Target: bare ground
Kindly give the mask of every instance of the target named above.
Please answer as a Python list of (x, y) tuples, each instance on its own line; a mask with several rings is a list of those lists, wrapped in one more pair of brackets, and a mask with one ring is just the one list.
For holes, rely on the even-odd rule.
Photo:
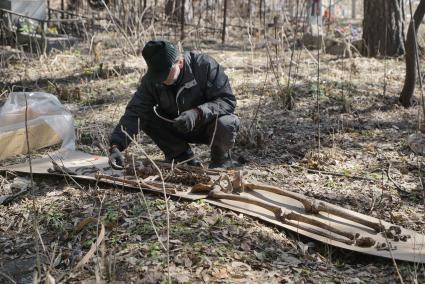
[[(7, 275), (24, 283), (31, 280), (36, 254), (34, 239), (38, 240), (43, 270), (61, 281), (86, 283), (98, 280), (127, 283), (132, 282), (158, 283), (166, 281), (168, 270), (173, 281), (180, 283), (214, 282), (233, 283), (390, 283), (399, 281), (394, 264), (389, 260), (367, 256), (323, 245), (288, 231), (282, 231), (244, 215), (216, 208), (202, 202), (189, 202), (175, 199), (171, 200), (170, 265), (149, 220), (146, 205), (141, 200), (140, 193), (130, 192), (104, 185), (82, 184), (83, 191), (70, 181), (50, 178), (35, 178), (37, 189), (34, 196), (28, 195), (7, 206), (0, 206), (0, 263), (2, 267), (0, 279), (7, 282)], [(212, 43), (186, 43), (210, 54), (225, 66), (238, 100), (238, 112), (243, 124), (233, 156), (243, 162), (251, 177), (320, 199), (424, 233), (424, 193), (420, 181), (423, 165), (422, 157), (415, 155), (407, 145), (407, 136), (416, 131), (418, 108), (405, 109), (396, 103), (404, 79), (404, 62), (400, 59), (341, 58), (320, 54), (320, 91), (317, 93), (317, 53), (300, 49), (295, 51), (291, 85), (296, 107), (290, 111), (282, 108), (282, 93), (288, 93), (287, 86), (290, 51), (281, 51), (279, 68), (273, 72), (267, 65), (267, 49), (257, 49), (252, 53), (249, 46), (238, 45), (222, 47)], [(54, 53), (38, 59), (19, 56), (5, 56), (0, 74), (4, 91), (9, 88), (46, 91), (58, 95), (74, 115), (79, 149), (94, 153), (101, 153), (91, 144), (95, 140), (106, 141), (137, 85), (145, 66), (142, 58), (125, 54), (117, 47), (120, 40), (107, 34), (91, 55), (87, 43), (67, 51)], [(147, 202), (162, 239), (166, 230), (166, 214), (163, 198), (146, 193)], [(92, 261), (81, 270), (74, 267), (96, 239), (100, 221), (106, 225), (105, 242)], [(396, 262), (401, 275), (405, 282), (425, 281), (424, 265)], [(147, 136), (141, 136), (141, 144), (151, 157), (161, 160), (162, 154)], [(206, 146), (194, 146), (196, 154), (207, 164), (209, 152)], [(1, 190), (6, 193), (14, 175), (8, 174), (1, 179)], [(23, 161), (25, 156), (3, 161), (3, 165)], [(39, 237), (34, 237), (33, 220), (38, 220)], [(307, 168), (334, 173), (338, 175), (309, 172)], [(127, 152), (140, 154), (134, 146)], [(367, 177), (371, 180), (356, 179), (351, 176)], [(2, 49), (3, 54), (14, 52)], [(320, 116), (317, 111), (319, 101)]]

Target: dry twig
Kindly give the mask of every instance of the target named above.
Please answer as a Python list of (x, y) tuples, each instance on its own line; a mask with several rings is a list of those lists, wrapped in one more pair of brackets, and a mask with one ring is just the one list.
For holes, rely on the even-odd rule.
[(397, 183), (394, 181), (390, 174), (391, 166), (391, 161), (390, 163), (389, 161), (388, 166), (386, 173), (388, 178), (395, 186), (399, 194), (408, 194), (408, 192), (404, 189)]
[[(33, 221), (33, 235), (35, 244), (36, 254), (36, 263), (38, 275), (39, 278), (41, 275), (41, 264), (40, 255), (39, 244), (37, 240), (39, 236), (38, 223), (38, 212), (36, 204), (36, 201), (34, 193), (34, 188), (33, 171), (32, 166), (31, 151), (29, 139), (28, 122), (28, 105), (27, 94), (24, 94), (25, 98), (25, 127), (26, 143), (27, 147), (28, 157), (30, 172), (30, 183), (32, 199)], [(41, 235), (40, 238), (41, 240)]]
[[(144, 194), (143, 188), (142, 188), (140, 183), (138, 183), (138, 186), (143, 199), (143, 203), (144, 203), (147, 210), (148, 215), (151, 225), (158, 240), (158, 241), (163, 249), (166, 251), (167, 249), (164, 244), (158, 233), (158, 231), (154, 222), (153, 217), (151, 213), (149, 205)], [(137, 172), (135, 166), (135, 160), (133, 155), (133, 166), (137, 182), (138, 181), (140, 181), (140, 179), (137, 175)], [(142, 202), (140, 199), (140, 195), (139, 197), (139, 202), (142, 203)]]
[[(398, 266), (392, 253), (391, 245), (390, 244), (388, 240), (388, 238), (386, 234), (383, 234), (386, 242), (386, 245), (388, 249), (390, 255), (394, 266), (396, 270), (398, 276), (401, 283), (404, 284), (404, 281), (400, 273)], [(382, 226), (381, 220), (379, 220), (379, 221)]]
[(121, 131), (135, 144), (137, 148), (139, 148), (146, 157), (154, 166), (157, 170), (159, 174), (161, 179), (164, 198), (166, 211), (167, 233), (167, 245), (166, 247), (167, 265), (168, 281), (171, 282), (170, 267), (170, 220), (169, 199), (167, 195), (167, 192), (164, 179), (162, 173), (161, 169), (158, 166), (149, 156), (143, 148), (135, 140), (129, 133), (122, 128)]

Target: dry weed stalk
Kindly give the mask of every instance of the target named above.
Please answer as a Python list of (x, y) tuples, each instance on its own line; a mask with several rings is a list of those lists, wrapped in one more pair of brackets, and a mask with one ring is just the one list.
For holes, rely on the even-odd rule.
[[(48, 252), (45, 245), (39, 229), (39, 220), (36, 199), (34, 192), (34, 181), (32, 165), (31, 149), (30, 144), (29, 138), (28, 123), (28, 105), (27, 94), (24, 94), (25, 98), (25, 129), (27, 152), (30, 170), (30, 184), (32, 199), (32, 206), (33, 216), (32, 220), (33, 236), (33, 240), (35, 244), (36, 254), (36, 266), (37, 270), (35, 271), (34, 276), (33, 282), (37, 283), (41, 280), (42, 276), (42, 267), (40, 255), (39, 241), (43, 249), (44, 254), (48, 256), (50, 260), (50, 265), (46, 268), (43, 264), (43, 266), (47, 271), (46, 277), (54, 278), (47, 272), (53, 269), (55, 257), (56, 247), (55, 245), (52, 253)], [(64, 172), (82, 189), (82, 188), (65, 170)], [(50, 155), (48, 154), (52, 161), (52, 162), (56, 163)]]
[[(166, 215), (167, 228), (166, 233), (167, 243), (165, 248), (166, 250), (167, 272), (168, 278), (168, 282), (171, 283), (170, 266), (170, 216), (169, 201), (169, 197), (168, 197), (165, 185), (165, 181), (161, 170), (158, 166), (149, 156), (140, 144), (135, 141), (135, 139), (126, 131), (122, 128), (121, 130), (136, 146), (154, 166), (158, 172), (159, 175), (161, 180), (163, 192), (164, 199), (165, 203)], [(161, 238), (157, 235), (159, 241), (161, 242)]]
[(114, 27), (119, 31), (129, 45), (132, 51), (134, 56), (137, 56), (137, 52), (133, 44), (129, 39), (125, 31), (124, 32), (120, 25), (118, 25), (113, 16), (111, 13), (110, 9), (109, 9), (104, 0), (101, 0), (102, 3), (106, 9), (110, 17)]
[[(59, 157), (60, 162), (61, 160), (62, 166), (59, 165), (49, 153), (47, 153), (52, 163), (54, 168), (60, 171), (63, 175), (68, 177), (75, 185), (77, 185), (80, 190), (84, 191), (84, 187), (81, 186), (70, 174), (66, 169), (64, 165), (63, 160)], [(65, 179), (67, 183), (68, 187), (69, 186), (71, 185), (67, 182), (69, 181)]]
[(39, 247), (38, 238), (40, 236), (38, 228), (38, 212), (36, 203), (36, 199), (34, 193), (34, 186), (33, 173), (32, 164), (31, 151), (29, 139), (28, 122), (28, 107), (27, 94), (24, 94), (25, 98), (25, 128), (26, 142), (28, 159), (30, 171), (30, 183), (32, 199), (33, 221), (32, 225), (33, 231), (33, 240), (35, 244), (36, 256), (37, 275), (36, 276), (37, 279), (33, 279), (33, 281), (38, 282), (38, 277), (41, 277), (41, 268), (40, 251)]
[[(420, 103), (421, 107), (419, 109), (418, 107), (417, 121), (418, 119), (417, 131), (420, 132), (421, 130), (421, 109), (422, 111), (422, 117), (425, 121), (425, 101), (423, 87), (423, 80), (422, 76), (418, 50), (419, 48), (417, 40), (417, 37), (415, 29), (413, 9), (412, 8), (412, 2), (413, 1), (409, 0), (409, 5), (411, 20), (411, 25), (413, 29), (413, 36), (415, 48), (414, 49), (414, 53), (418, 75), (418, 77), (420, 88)], [(419, 166), (418, 164), (419, 172), (419, 178), (421, 183), (423, 194), (423, 203), (425, 207), (425, 187), (423, 175), (421, 168), (422, 163), (421, 161), (419, 162), (420, 157), (418, 160)]]
[[(164, 244), (161, 238), (158, 233), (158, 231), (154, 222), (153, 217), (151, 213), (150, 208), (145, 195), (142, 187), (140, 182), (138, 183), (139, 189), (142, 196), (143, 202), (147, 210), (149, 220), (151, 224), (155, 234), (162, 248), (166, 251), (167, 249)], [(138, 177), (135, 162), (134, 156), (133, 154), (132, 159), (133, 169), (135, 174), (136, 180), (139, 182), (139, 179), (141, 178)], [(140, 204), (142, 204), (142, 200), (140, 199), (140, 195), (138, 195), (138, 197)]]
[(248, 24), (247, 25), (247, 30), (248, 40), (250, 44), (251, 62), (252, 71), (252, 75), (256, 74), (255, 73), (254, 62), (254, 44), (252, 38), (252, 30), (253, 28), (251, 20), (251, 16), (250, 14), (250, 19)]
[[(99, 225), (103, 226), (102, 227), (102, 230), (104, 230), (104, 227), (102, 223), (101, 222), (101, 214), (106, 194), (103, 194), (102, 198), (100, 200), (99, 211), (96, 224), (96, 231), (97, 239), (99, 239), (100, 233), (99, 229)], [(96, 258), (99, 259), (98, 249), (98, 245), (96, 245), (95, 250)], [(100, 272), (100, 262), (98, 261), (96, 261), (96, 267)]]
[[(296, 11), (295, 30), (291, 29), (291, 31), (293, 35), (293, 44), (291, 48), (290, 46), (291, 52), (290, 60), (289, 62), (288, 73), (287, 86), (286, 88), (289, 95), (292, 95), (291, 77), (292, 73), (292, 68), (294, 61), (293, 62), (294, 57), (297, 39), (298, 31), (299, 15), (298, 17), (299, 7), (299, 1), (296, 1)], [(285, 19), (289, 24), (289, 22), (286, 16), (285, 15)], [(289, 42), (288, 45), (289, 47)]]
[(285, 93), (285, 92), (280, 83), (280, 77), (279, 72), (275, 67), (277, 66), (278, 62), (278, 58), (276, 58), (276, 63), (274, 63), (269, 48), (269, 44), (267, 40), (266, 45), (266, 49), (271, 69), (274, 75), (277, 87), (278, 87), (279, 93), (283, 102), (283, 106), (285, 109), (289, 109), (289, 110), (293, 108), (291, 94)]
[[(392, 251), (391, 246), (388, 240), (387, 234), (381, 234), (384, 236), (388, 250), (392, 260), (393, 265), (396, 270), (396, 272), (401, 284), (404, 284), (404, 281), (402, 277), (395, 259), (392, 253)], [(380, 219), (378, 219), (381, 226), (383, 226), (382, 223)]]
[[(316, 90), (316, 101), (317, 121), (317, 127), (318, 151), (320, 157), (321, 145), (321, 130), (320, 126), (321, 126), (320, 106), (320, 102), (319, 98), (320, 94), (320, 51), (321, 42), (318, 42), (317, 57), (317, 80), (316, 85), (317, 83)], [(318, 28), (319, 26), (319, 17), (316, 17), (316, 22)], [(318, 41), (322, 41), (319, 35), (318, 37)]]
[(259, 111), (262, 105), (262, 101), (264, 96), (264, 92), (266, 87), (267, 81), (268, 80), (269, 68), (267, 68), (266, 71), (266, 73), (262, 88), (257, 106), (250, 124), (248, 132), (249, 131), (250, 133), (254, 125), (257, 121)]
[(11, 282), (11, 283), (16, 284), (18, 283), (12, 278), (8, 275), (0, 270), (0, 275)]
[[(103, 146), (106, 145), (107, 145), (107, 140), (101, 127), (98, 122), (98, 120), (94, 119), (93, 121), (95, 125), (95, 129), (97, 130), (97, 134), (100, 139), (100, 141), (93, 142), (93, 144), (99, 148), (103, 153), (106, 157), (107, 156), (109, 155), (108, 150)], [(92, 106), (90, 102), (88, 105), (90, 110), (92, 113), (93, 117), (96, 117), (96, 115)], [(117, 104), (114, 111), (114, 115), (111, 116), (111, 120), (113, 120), (115, 114), (118, 107), (118, 104)]]

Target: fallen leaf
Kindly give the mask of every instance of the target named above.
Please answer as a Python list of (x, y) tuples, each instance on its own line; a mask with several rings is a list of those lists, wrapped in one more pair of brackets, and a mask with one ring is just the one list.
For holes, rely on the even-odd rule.
[(198, 267), (195, 272), (195, 275), (199, 276), (197, 277), (201, 276), (201, 274), (204, 268), (202, 267)]
[(127, 258), (126, 257), (126, 261), (132, 265), (135, 266), (137, 263), (137, 258), (132, 256)]
[(250, 242), (246, 241), (243, 241), (240, 246), (243, 251), (249, 251), (251, 250), (251, 246)]
[(211, 275), (217, 278), (226, 278), (230, 275), (229, 274), (227, 270), (227, 268), (223, 267), (221, 268), (214, 268), (212, 272), (211, 271)]
[(421, 133), (415, 133), (408, 136), (407, 142), (412, 151), (419, 155), (423, 155), (425, 152), (425, 134)]
[(55, 284), (56, 282), (53, 276), (48, 272), (47, 271), (44, 284)]
[(242, 258), (239, 254), (235, 252), (233, 255), (233, 258), (237, 260), (241, 260)]
[(186, 256), (184, 259), (184, 266), (188, 268), (192, 266), (192, 262), (190, 258)]
[(97, 219), (93, 217), (88, 217), (79, 222), (75, 228), (75, 232), (78, 233), (82, 230), (84, 229), (84, 227), (90, 224), (96, 223), (97, 221)]
[(191, 281), (190, 282), (190, 277), (186, 274), (182, 274), (180, 273), (175, 276), (177, 283), (190, 283)]
[(258, 252), (254, 250), (254, 254), (258, 260), (263, 261), (265, 258), (265, 254), (260, 252)]
[(141, 279), (141, 283), (150, 283), (148, 284), (160, 283), (163, 278), (163, 273), (159, 271), (155, 271), (155, 270), (153, 271), (147, 271), (144, 276), (142, 280)]
[(202, 276), (203, 281), (206, 283), (210, 283), (211, 276), (210, 278), (209, 271), (207, 270), (203, 270), (201, 274)]
[(79, 262), (76, 266), (75, 269), (77, 269), (87, 263), (88, 261), (93, 255), (100, 244), (103, 240), (105, 235), (105, 227), (102, 223), (101, 225), (101, 230), (97, 239), (96, 243), (93, 243), (89, 251)]
[(293, 266), (297, 266), (303, 262), (300, 259), (285, 252), (281, 252), (281, 253), (280, 257), (286, 262), (290, 265)]
[(233, 269), (245, 267), (244, 268), (249, 271), (252, 270), (250, 266), (248, 264), (241, 262), (237, 261), (233, 261), (231, 264), (231, 265)]

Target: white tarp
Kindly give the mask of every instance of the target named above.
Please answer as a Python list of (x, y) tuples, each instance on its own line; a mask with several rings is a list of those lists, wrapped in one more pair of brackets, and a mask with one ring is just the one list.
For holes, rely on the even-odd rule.
[[(29, 140), (31, 149), (37, 149), (55, 144), (62, 141), (62, 145), (61, 150), (75, 150), (75, 136), (72, 116), (60, 102), (57, 97), (51, 94), (39, 92), (17, 92), (10, 94), (6, 102), (0, 110), (0, 158), (27, 152), (26, 137), (27, 136), (26, 129), (30, 135)], [(27, 120), (27, 125), (24, 124)]]
[(23, 15), (41, 20), (45, 20), (47, 17), (47, 0), (0, 0), (0, 8), (6, 9)]

